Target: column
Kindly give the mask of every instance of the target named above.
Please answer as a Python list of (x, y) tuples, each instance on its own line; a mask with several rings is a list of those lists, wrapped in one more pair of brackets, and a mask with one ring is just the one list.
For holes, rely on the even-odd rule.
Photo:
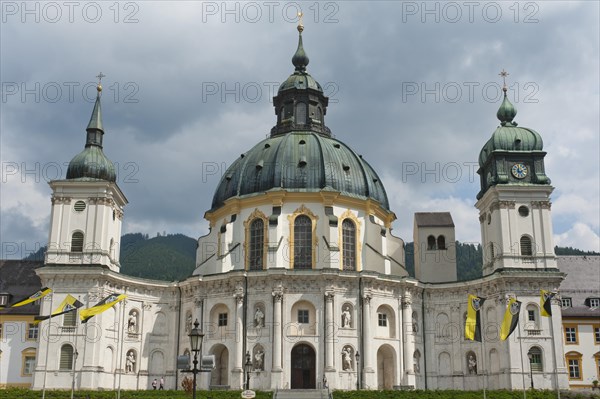
[(373, 327), (371, 324), (371, 315), (370, 302), (372, 297), (371, 294), (363, 294), (363, 304), (364, 314), (363, 323), (364, 351), (363, 355), (364, 363), (364, 372), (373, 372), (372, 364), (371, 360), (372, 354), (372, 350), (371, 346), (372, 340), (372, 335), (371, 330)]
[(402, 300), (402, 309), (403, 313), (402, 316), (404, 323), (403, 329), (404, 343), (404, 369), (406, 374), (405, 376), (404, 385), (415, 385), (415, 377), (413, 359), (415, 349), (414, 342), (414, 335), (412, 321), (412, 298), (409, 291), (405, 291), (405, 294)]
[(361, 356), (363, 364), (361, 383), (362, 388), (367, 389), (377, 387), (377, 377), (373, 368), (373, 357), (376, 357), (376, 350), (374, 353), (372, 345), (373, 340), (372, 331), (374, 329), (373, 322), (371, 315), (371, 301), (372, 297), (371, 293), (365, 293), (363, 296), (363, 309), (364, 313), (363, 322), (363, 352)]
[(243, 364), (244, 360), (243, 345), (243, 336), (242, 332), (243, 326), (243, 310), (244, 298), (243, 294), (236, 294), (235, 297), (236, 304), (235, 333), (235, 352), (233, 373), (234, 381), (233, 386), (236, 386), (236, 383), (240, 384), (238, 388), (243, 389)]
[(325, 341), (326, 349), (326, 363), (325, 372), (331, 372), (335, 371), (334, 362), (334, 343), (335, 339), (334, 334), (334, 322), (333, 318), (334, 310), (334, 292), (328, 292), (325, 294), (326, 308), (326, 337)]
[(282, 312), (283, 290), (277, 290), (272, 293), (274, 298), (273, 321), (273, 354), (271, 376), (271, 389), (281, 388), (282, 368), (282, 355), (281, 351), (282, 347)]

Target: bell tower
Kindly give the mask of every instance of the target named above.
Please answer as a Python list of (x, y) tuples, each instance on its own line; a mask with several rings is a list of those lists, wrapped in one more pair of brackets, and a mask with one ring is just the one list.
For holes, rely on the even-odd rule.
[[(552, 232), (550, 195), (553, 189), (545, 173), (543, 144), (541, 136), (534, 130), (518, 126), (514, 119), (517, 111), (507, 98), (507, 89), (505, 81), (503, 88), (504, 96), (503, 101), (497, 113), (500, 124), (479, 154), (479, 168), (477, 172), (480, 176), (481, 189), (477, 196), (478, 201), (475, 206), (479, 209), (479, 218), (481, 227), (483, 248), (483, 275), (489, 274), (498, 269), (509, 268), (544, 269), (557, 268)], [(505, 79), (508, 73), (503, 71), (499, 74)]]
[(127, 204), (127, 200), (116, 183), (116, 174), (114, 165), (103, 153), (102, 146), (104, 131), (101, 112), (101, 78), (105, 76), (100, 72), (97, 88), (97, 97), (87, 129), (86, 144), (84, 150), (74, 157), (69, 164), (65, 180), (54, 180), (49, 183), (52, 190), (52, 204), (48, 248), (45, 260), (46, 266), (59, 265), (100, 265), (118, 272), (120, 267), (119, 259), (121, 230), (123, 214), (123, 207)]

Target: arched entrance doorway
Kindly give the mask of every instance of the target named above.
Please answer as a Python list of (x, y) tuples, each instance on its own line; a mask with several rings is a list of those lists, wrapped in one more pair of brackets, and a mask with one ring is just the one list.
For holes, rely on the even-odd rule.
[(315, 358), (316, 358), (314, 349), (310, 346), (305, 344), (299, 344), (292, 349), (291, 358), (291, 389), (316, 389), (316, 372), (315, 367), (316, 363)]
[(211, 373), (211, 377), (210, 386), (227, 386), (229, 383), (228, 379), (229, 371), (228, 363), (229, 359), (229, 354), (228, 349), (223, 345), (219, 344), (213, 347), (209, 353), (215, 355), (215, 367)]
[(377, 369), (378, 389), (382, 389), (391, 390), (395, 384), (396, 369), (395, 366), (395, 350), (389, 345), (385, 344), (380, 347), (377, 352)]

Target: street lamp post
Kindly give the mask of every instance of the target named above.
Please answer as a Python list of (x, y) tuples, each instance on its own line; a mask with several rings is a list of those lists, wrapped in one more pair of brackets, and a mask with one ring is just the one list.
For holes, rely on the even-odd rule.
[(245, 359), (246, 361), (244, 367), (245, 372), (246, 376), (245, 386), (245, 390), (249, 390), (250, 379), (250, 375), (252, 366), (251, 357), (249, 351), (246, 352)]
[(356, 368), (357, 374), (356, 389), (359, 390), (360, 390), (360, 372), (359, 368), (360, 360), (360, 355), (358, 351), (357, 350), (355, 354), (356, 362)]
[(534, 384), (532, 370), (532, 361), (533, 355), (532, 353), (528, 353), (528, 357), (530, 362), (530, 375), (531, 385), (531, 389), (534, 390)]
[(189, 335), (190, 339), (190, 343), (191, 349), (194, 354), (193, 361), (193, 368), (191, 371), (193, 374), (193, 399), (196, 399), (197, 375), (201, 370), (197, 367), (198, 363), (198, 355), (200, 354), (201, 359), (202, 347), (202, 342), (204, 337), (204, 333), (199, 328), (199, 323), (197, 318), (194, 323), (194, 327), (191, 331)]

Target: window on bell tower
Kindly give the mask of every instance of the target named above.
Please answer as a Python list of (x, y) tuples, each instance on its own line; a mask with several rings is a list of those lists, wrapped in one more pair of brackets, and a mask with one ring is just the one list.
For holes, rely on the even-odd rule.
[(71, 252), (83, 252), (84, 234), (79, 231), (75, 231), (72, 236), (71, 247)]
[(530, 237), (525, 235), (523, 235), (520, 240), (521, 257), (522, 256), (531, 256), (533, 255), (532, 246), (532, 241)]

